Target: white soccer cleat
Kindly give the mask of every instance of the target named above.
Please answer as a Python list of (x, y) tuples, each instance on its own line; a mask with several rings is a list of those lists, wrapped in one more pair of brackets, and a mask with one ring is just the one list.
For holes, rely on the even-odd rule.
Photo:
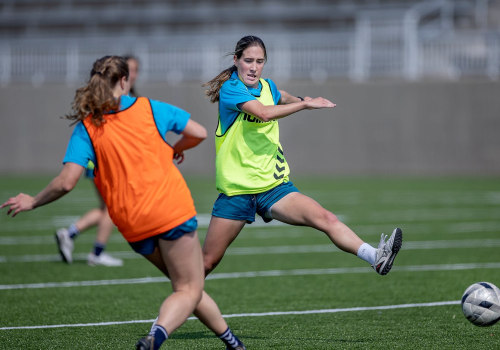
[(69, 234), (69, 231), (65, 228), (61, 228), (56, 231), (55, 237), (58, 247), (59, 252), (63, 261), (69, 264), (72, 263), (73, 259), (72, 255), (74, 248), (74, 243)]
[(87, 260), (88, 265), (93, 266), (98, 266), (96, 265), (112, 267), (123, 266), (123, 260), (116, 258), (115, 258), (108, 254), (104, 252), (97, 256), (93, 253), (89, 253)]
[(394, 260), (400, 249), (402, 245), (402, 230), (396, 227), (390, 237), (386, 242), (387, 236), (383, 234), (381, 235), (381, 239), (377, 249), (375, 262), (372, 266), (375, 270), (375, 271), (381, 275), (385, 275), (391, 270)]

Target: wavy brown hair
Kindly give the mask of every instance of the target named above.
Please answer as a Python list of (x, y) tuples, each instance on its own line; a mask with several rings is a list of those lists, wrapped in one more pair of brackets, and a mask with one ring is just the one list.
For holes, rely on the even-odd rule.
[(128, 78), (128, 66), (126, 60), (119, 56), (105, 56), (95, 61), (87, 84), (76, 91), (74, 100), (72, 104), (72, 112), (64, 117), (76, 122), (81, 121), (87, 117), (92, 118), (92, 123), (98, 126), (104, 122), (104, 115), (107, 111), (118, 110), (120, 101), (113, 96), (113, 89), (123, 76)]
[[(223, 83), (229, 79), (234, 71), (237, 71), (237, 67), (233, 64), (232, 66), (224, 70), (211, 80), (203, 84), (202, 86), (207, 88), (205, 92), (209, 98), (212, 103), (219, 102), (219, 97), (220, 89)], [(236, 56), (237, 59), (241, 58), (243, 51), (249, 47), (254, 46), (259, 46), (263, 49), (264, 53), (264, 57), (267, 62), (267, 53), (266, 48), (263, 41), (259, 38), (255, 36), (245, 36), (238, 41), (235, 48), (234, 52), (227, 54), (229, 55)]]

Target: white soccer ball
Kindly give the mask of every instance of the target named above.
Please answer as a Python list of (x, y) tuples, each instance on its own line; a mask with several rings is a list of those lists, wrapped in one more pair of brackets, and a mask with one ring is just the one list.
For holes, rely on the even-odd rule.
[(462, 308), (465, 317), (472, 323), (477, 326), (491, 326), (500, 320), (500, 289), (493, 284), (488, 282), (479, 282), (473, 284), (466, 289), (461, 300)]

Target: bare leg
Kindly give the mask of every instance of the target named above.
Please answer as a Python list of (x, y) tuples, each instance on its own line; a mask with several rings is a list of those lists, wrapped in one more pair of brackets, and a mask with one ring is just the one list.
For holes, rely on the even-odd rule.
[(246, 221), (240, 220), (233, 220), (212, 216), (209, 225), (203, 247), (203, 255), (205, 270), (205, 274), (208, 275), (218, 264), (221, 260), (227, 248), (237, 236), (244, 226)]
[(159, 246), (154, 253), (145, 257), (167, 274), (170, 278), (173, 289), (173, 293), (165, 299), (160, 308), (157, 324), (163, 326), (169, 334), (182, 325), (193, 311), (201, 299), (204, 283), (204, 276), (201, 249), (196, 231), (186, 234), (174, 241), (159, 240)]
[[(201, 299), (195, 309), (194, 313), (198, 319), (217, 335), (223, 333), (228, 327), (215, 301), (203, 290)], [(170, 276), (159, 249), (156, 249), (154, 253), (145, 257), (169, 278)]]
[(112, 256), (108, 254), (103, 252), (112, 233), (114, 225), (110, 217), (106, 207), (105, 207), (103, 211), (103, 215), (99, 221), (97, 228), (97, 233), (95, 241), (92, 250), (89, 254), (87, 258), (87, 263), (92, 266), (100, 265), (103, 266), (123, 266), (123, 260)]
[(97, 229), (96, 242), (102, 244), (102, 245), (106, 245), (108, 241), (110, 236), (111, 236), (114, 225), (109, 215), (107, 208), (105, 208), (99, 221)]
[(75, 224), (79, 232), (83, 232), (89, 228), (97, 225), (103, 215), (103, 210), (99, 208), (95, 208), (90, 210), (81, 217), (79, 218)]
[(218, 306), (214, 300), (203, 290), (201, 302), (197, 306), (194, 311), (194, 315), (206, 326), (218, 336), (224, 332), (225, 332), (228, 327), (228, 325), (224, 319)]
[(80, 233), (94, 226), (98, 225), (105, 212), (107, 212), (104, 202), (100, 194), (95, 186), (94, 186), (99, 199), (99, 204), (100, 204), (99, 208), (95, 208), (90, 210), (78, 219), (78, 221), (74, 224)]
[(312, 227), (324, 232), (337, 247), (345, 251), (356, 255), (360, 246), (364, 243), (352, 230), (338, 219), (334, 214), (325, 209), (318, 203), (314, 200), (298, 192), (294, 192), (287, 195), (273, 205), (271, 209), (272, 215), (274, 219), (293, 225), (302, 225)]

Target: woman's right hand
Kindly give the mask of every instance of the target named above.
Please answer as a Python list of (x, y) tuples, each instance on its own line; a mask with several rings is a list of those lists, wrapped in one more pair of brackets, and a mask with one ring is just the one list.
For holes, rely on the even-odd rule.
[(22, 193), (21, 193), (14, 197), (10, 198), (0, 206), (0, 210), (5, 207), (9, 207), (6, 215), (12, 215), (13, 218), (19, 213), (25, 211), (32, 210), (34, 207), (34, 199), (32, 196)]
[(184, 152), (182, 151), (178, 152), (175, 152), (173, 157), (174, 159), (177, 163), (177, 164), (181, 164), (184, 160)]

